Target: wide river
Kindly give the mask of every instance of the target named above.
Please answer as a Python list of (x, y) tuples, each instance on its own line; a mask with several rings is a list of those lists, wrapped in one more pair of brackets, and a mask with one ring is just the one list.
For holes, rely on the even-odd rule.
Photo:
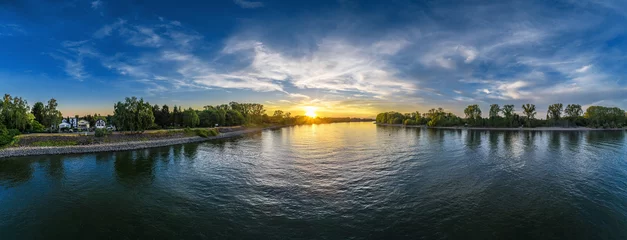
[(371, 123), (340, 123), (284, 128), (225, 140), (142, 150), (79, 155), (45, 156), (0, 159), (0, 239), (256, 239), (588, 239), (627, 239), (627, 140), (624, 132), (539, 132), (440, 130), (375, 126)]

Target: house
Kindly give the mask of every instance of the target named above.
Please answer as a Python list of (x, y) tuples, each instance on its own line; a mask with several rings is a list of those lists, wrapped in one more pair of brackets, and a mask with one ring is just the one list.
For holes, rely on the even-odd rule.
[(104, 120), (98, 120), (97, 122), (96, 120), (95, 127), (98, 129), (103, 129), (107, 126), (106, 125)]
[(64, 119), (63, 119), (61, 124), (59, 124), (59, 129), (64, 129), (71, 128), (71, 124), (67, 123), (68, 122)]
[(89, 121), (83, 120), (79, 120), (78, 123), (78, 128), (79, 130), (88, 131), (90, 127)]

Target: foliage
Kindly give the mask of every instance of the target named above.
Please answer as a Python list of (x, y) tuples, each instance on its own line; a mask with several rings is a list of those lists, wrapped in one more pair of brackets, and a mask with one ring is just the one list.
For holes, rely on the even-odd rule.
[(15, 136), (19, 135), (20, 134), (19, 130), (15, 129), (7, 129), (4, 125), (0, 123), (0, 147), (5, 146), (12, 143)]
[(481, 113), (482, 113), (478, 105), (476, 104), (472, 105), (469, 105), (464, 111), (465, 114), (468, 121), (473, 125), (477, 125), (478, 124), (476, 123), (481, 121)]
[(95, 130), (95, 137), (104, 137), (111, 134), (111, 132), (110, 131), (106, 129), (101, 129), (99, 128)]
[(62, 113), (58, 110), (57, 109), (58, 104), (56, 100), (56, 99), (53, 98), (49, 100), (47, 104), (44, 108), (43, 115), (43, 119), (44, 117), (42, 124), (48, 128), (52, 129), (56, 129), (61, 122), (62, 120)]
[(564, 104), (558, 103), (550, 105), (549, 105), (547, 113), (547, 119), (558, 120), (560, 119), (562, 113), (563, 105)]
[(570, 118), (575, 118), (580, 117), (583, 113), (581, 105), (577, 104), (569, 104), (564, 110), (565, 115)]
[(31, 111), (35, 118), (35, 121), (42, 123), (44, 119), (44, 104), (41, 102), (36, 102)]
[(186, 110), (182, 114), (183, 126), (188, 127), (193, 127), (191, 128), (198, 126), (200, 122), (199, 117), (195, 110), (194, 110), (191, 108), (190, 108)]
[(126, 97), (125, 102), (119, 102), (114, 105), (114, 116), (116, 124), (117, 129), (125, 131), (138, 132), (142, 132), (149, 127), (154, 123), (154, 118), (151, 105), (147, 102), (142, 99), (138, 100), (135, 96), (130, 98)]
[(32, 120), (30, 126), (30, 132), (44, 132), (45, 130), (45, 129), (44, 125), (40, 124), (38, 121), (34, 120)]
[[(522, 104), (524, 118), (514, 113), (514, 105), (504, 105), (502, 109), (496, 104), (490, 105), (490, 113), (487, 119), (481, 118), (481, 112), (478, 105), (470, 105), (464, 111), (467, 119), (462, 119), (451, 113), (446, 113), (442, 108), (432, 109), (422, 115), (418, 112), (414, 112), (402, 114), (397, 112), (384, 112), (377, 115), (376, 122), (381, 123), (392, 124), (401, 123), (405, 125), (425, 125), (435, 127), (458, 126), (463, 126), (467, 124), (474, 126), (491, 127), (518, 127), (523, 126), (532, 127), (553, 126), (568, 127), (587, 126), (599, 128), (616, 128), (625, 126), (627, 119), (625, 111), (621, 109), (596, 106), (589, 107), (583, 117), (582, 114), (581, 106), (577, 104), (569, 104), (564, 111), (565, 117), (562, 117), (562, 111), (563, 105), (558, 103), (550, 106), (547, 114), (548, 120), (535, 119), (536, 111), (536, 106), (532, 104)], [(499, 111), (503, 113), (503, 117), (499, 116)]]
[(26, 101), (19, 97), (12, 97), (8, 94), (5, 94), (3, 100), (0, 104), (0, 121), (6, 127), (10, 129), (17, 129), (20, 131), (25, 131), (27, 128), (30, 122), (28, 118), (29, 108)]
[(500, 117), (499, 116), (500, 111), (501, 113), (501, 109), (499, 105), (497, 104), (493, 104), (491, 105), (490, 106), (489, 117), (492, 118)]
[(527, 118), (527, 126), (530, 127), (531, 127), (532, 119), (534, 119), (536, 112), (536, 108), (534, 104), (522, 104), (523, 112)]
[(600, 128), (600, 127), (607, 128), (612, 128), (621, 127), (625, 125), (626, 116), (625, 115), (625, 111), (619, 108), (613, 107), (613, 108), (598, 106), (591, 106), (587, 108), (584, 117), (588, 122), (591, 127), (595, 127)]
[(214, 128), (208, 130), (208, 135), (211, 136), (218, 136), (219, 134), (218, 130)]

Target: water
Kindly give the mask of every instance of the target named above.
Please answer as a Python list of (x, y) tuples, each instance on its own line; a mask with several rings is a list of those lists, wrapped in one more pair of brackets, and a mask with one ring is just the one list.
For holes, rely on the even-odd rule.
[(627, 150), (625, 132), (518, 132), (412, 129), (376, 126), (370, 123), (339, 123), (323, 125), (303, 126), (272, 130), (228, 140), (135, 151), (78, 155), (25, 157), (0, 160), (0, 239), (138, 239), (493, 239), (627, 239)]

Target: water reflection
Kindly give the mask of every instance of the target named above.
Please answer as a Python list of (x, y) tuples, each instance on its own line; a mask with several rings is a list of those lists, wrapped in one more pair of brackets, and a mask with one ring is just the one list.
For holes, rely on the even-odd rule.
[(23, 160), (19, 158), (16, 159), (0, 160), (0, 185), (8, 188), (15, 187), (28, 181), (32, 178), (33, 174), (33, 169), (32, 162), (27, 160)]
[(156, 158), (155, 158), (157, 151), (145, 150), (140, 150), (136, 151), (132, 151), (116, 152), (114, 166), (115, 171), (118, 181), (124, 184), (129, 185), (147, 184), (152, 182), (154, 179), (154, 169)]

